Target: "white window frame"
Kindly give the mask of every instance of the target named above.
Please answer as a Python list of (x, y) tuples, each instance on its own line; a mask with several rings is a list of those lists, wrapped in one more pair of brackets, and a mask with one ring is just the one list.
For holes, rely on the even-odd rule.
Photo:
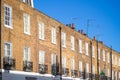
[(117, 65), (117, 60), (118, 62), (116, 54), (115, 57), (115, 65)]
[(82, 53), (82, 40), (79, 39), (79, 53)]
[(96, 47), (92, 46), (92, 57), (95, 58), (95, 48)]
[(85, 43), (86, 47), (85, 45), (86, 49), (86, 54), (88, 57), (89, 50), (89, 48), (88, 50), (89, 46), (88, 42)]
[(56, 34), (57, 36), (56, 32), (56, 28), (52, 27), (51, 33), (52, 37), (51, 35), (52, 43), (55, 44), (56, 44)]
[(82, 72), (83, 71), (82, 62), (83, 61), (79, 61), (79, 71)]
[(110, 69), (108, 69), (108, 77), (110, 77)]
[[(4, 56), (7, 57), (12, 57), (12, 43), (8, 42), (5, 42), (4, 45)], [(8, 49), (6, 45), (9, 45), (10, 47), (10, 49)], [(8, 52), (9, 50), (10, 54), (8, 56)]]
[(61, 37), (62, 43), (62, 47), (66, 48), (66, 33), (64, 32), (63, 31)]
[(114, 54), (112, 54), (112, 64), (114, 64)]
[(39, 64), (45, 64), (45, 52), (41, 50), (39, 52)]
[(71, 62), (71, 69), (74, 70), (75, 70), (75, 61), (72, 57)]
[(94, 66), (93, 64), (92, 71), (95, 76), (95, 65)]
[(119, 57), (118, 66), (120, 66), (120, 59)]
[(100, 66), (99, 67), (99, 75), (101, 73)]
[(98, 48), (98, 59), (100, 60), (101, 55), (100, 50), (100, 48)]
[(105, 50), (103, 48), (103, 61), (105, 62), (106, 61)]
[(73, 50), (74, 52), (75, 48), (75, 41), (74, 36), (71, 36), (71, 50)]
[[(24, 48), (24, 56), (23, 60), (26, 61), (30, 61), (30, 48), (26, 46)], [(27, 52), (26, 54), (26, 50), (27, 48)], [(27, 56), (26, 57), (26, 55), (27, 55)]]
[(38, 26), (39, 32), (39, 39), (44, 40), (45, 38), (45, 31), (44, 33), (45, 29), (44, 31), (45, 26), (44, 28), (44, 23), (43, 22), (39, 22)]
[(108, 57), (107, 55), (108, 61), (109, 64), (110, 62), (110, 53), (109, 52), (107, 53)]
[(57, 61), (57, 55), (54, 53), (52, 53), (51, 56), (51, 64), (54, 65), (52, 64), (56, 65)]
[(34, 8), (33, 0), (30, 0), (30, 3), (27, 3), (26, 0), (23, 0), (23, 2), (33, 7)]
[(26, 13), (23, 14), (24, 24), (24, 33), (30, 35), (30, 15)]
[(119, 73), (119, 80), (120, 78), (120, 71)]
[(90, 64), (86, 63), (86, 73), (89, 73), (89, 65)]
[(114, 80), (114, 71), (112, 69), (112, 80)]
[[(12, 24), (12, 7), (6, 4), (4, 4), (4, 23), (5, 27), (12, 29), (13, 29)], [(7, 7), (7, 12), (5, 8)], [(11, 12), (8, 12), (8, 8), (9, 10)], [(10, 19), (8, 20), (5, 19), (8, 18)], [(6, 13), (8, 14), (10, 15), (6, 15)], [(6, 20), (7, 22), (7, 23), (6, 25)], [(9, 24), (8, 25), (8, 23), (9, 23)]]
[(62, 57), (62, 67), (65, 68), (66, 68), (66, 57)]

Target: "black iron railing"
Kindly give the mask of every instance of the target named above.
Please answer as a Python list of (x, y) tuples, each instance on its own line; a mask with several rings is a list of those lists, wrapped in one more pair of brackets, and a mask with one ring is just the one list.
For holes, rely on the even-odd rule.
[(44, 74), (48, 72), (48, 66), (44, 64), (39, 64), (39, 73)]
[(54, 75), (59, 75), (60, 74), (59, 71), (59, 64), (53, 64), (51, 67), (51, 73)]
[(33, 68), (33, 62), (29, 61), (23, 61), (23, 71), (31, 72)]
[(4, 57), (3, 60), (3, 65), (4, 69), (8, 70), (12, 70), (15, 69), (15, 59), (11, 57)]
[(76, 70), (71, 70), (71, 76), (73, 77), (77, 77), (78, 75), (78, 71)]
[(69, 69), (67, 68), (62, 68), (62, 75), (67, 76), (69, 75)]

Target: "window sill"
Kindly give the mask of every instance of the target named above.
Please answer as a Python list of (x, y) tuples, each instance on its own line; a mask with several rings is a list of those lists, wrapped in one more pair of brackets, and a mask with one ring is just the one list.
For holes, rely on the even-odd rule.
[(46, 39), (42, 38), (38, 38), (43, 41)]
[(24, 32), (24, 34), (28, 35), (32, 35), (30, 33)]
[(5, 25), (6, 28), (13, 29), (13, 27), (11, 26)]
[(56, 43), (54, 42), (51, 43), (54, 45), (56, 45)]

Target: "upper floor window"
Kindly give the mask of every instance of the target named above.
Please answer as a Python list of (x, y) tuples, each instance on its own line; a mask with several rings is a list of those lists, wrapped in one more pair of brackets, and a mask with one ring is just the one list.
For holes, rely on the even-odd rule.
[(56, 65), (57, 61), (56, 63), (57, 60), (57, 58), (56, 54), (52, 54), (51, 57), (51, 63), (52, 65)]
[(74, 43), (74, 38), (75, 37), (71, 36), (71, 50), (75, 50)]
[(33, 7), (34, 7), (33, 2), (33, 0), (22, 0), (23, 2)]
[(71, 59), (71, 69), (74, 70), (75, 68), (75, 60), (73, 59)]
[(29, 15), (25, 13), (24, 12), (23, 18), (24, 16), (24, 33), (30, 35), (30, 15)]
[(98, 50), (98, 58), (100, 61), (100, 47)]
[(92, 48), (92, 57), (95, 57), (95, 50), (93, 45)]
[(5, 49), (4, 47), (5, 51), (5, 56), (10, 57), (12, 57), (12, 43), (7, 42), (6, 41), (4, 45)]
[(82, 66), (82, 61), (79, 61), (79, 71), (82, 72), (83, 71)]
[(115, 65), (117, 65), (118, 61), (116, 54), (115, 57)]
[(90, 64), (86, 63), (86, 73), (89, 73), (89, 65)]
[(62, 57), (62, 64), (63, 68), (66, 68), (66, 58), (64, 57)]
[(24, 61), (30, 61), (30, 48), (26, 46), (24, 48)]
[(62, 32), (61, 38), (62, 42), (62, 47), (65, 47), (66, 49), (66, 33)]
[(114, 64), (114, 54), (112, 54), (112, 64)]
[(39, 39), (44, 40), (44, 23), (40, 22), (39, 25)]
[(86, 42), (85, 46), (86, 44), (86, 55), (88, 55), (88, 43)]
[(110, 77), (110, 69), (108, 69), (108, 77)]
[(100, 66), (99, 65), (99, 75), (101, 72)]
[(105, 50), (103, 50), (103, 61), (105, 61)]
[(112, 69), (112, 80), (114, 80), (115, 74), (113, 73), (115, 73)]
[(119, 80), (120, 78), (120, 72), (118, 73), (119, 75)]
[(120, 59), (119, 57), (118, 66), (120, 66)]
[(95, 65), (93, 65), (92, 70), (93, 74), (95, 74)]
[(43, 51), (39, 51), (39, 64), (44, 64), (45, 62), (45, 52)]
[(82, 40), (79, 40), (79, 52), (82, 53)]
[(4, 7), (4, 23), (5, 27), (12, 28), (12, 7), (8, 5), (5, 4)]
[(110, 54), (109, 51), (107, 55), (109, 55), (107, 57), (108, 59), (108, 63), (110, 63)]
[(52, 39), (52, 43), (55, 44), (56, 44), (56, 29), (54, 28), (52, 28), (51, 33), (52, 37), (51, 35)]

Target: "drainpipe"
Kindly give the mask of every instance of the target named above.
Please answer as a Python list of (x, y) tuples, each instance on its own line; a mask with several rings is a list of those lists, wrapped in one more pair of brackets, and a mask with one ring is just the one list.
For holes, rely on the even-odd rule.
[(97, 76), (98, 80), (99, 80), (99, 64), (98, 53), (98, 39), (97, 42)]
[(1, 37), (2, 29), (1, 31), (2, 24), (1, 20), (2, 21), (1, 19), (3, 18), (1, 17), (2, 13), (1, 8), (2, 4), (2, 0), (0, 0), (0, 70), (2, 68), (1, 65), (1, 60), (2, 62), (1, 57)]
[(61, 38), (61, 26), (59, 27), (60, 33), (60, 80), (62, 80), (62, 51)]
[[(1, 20), (2, 22), (2, 16), (1, 18), (2, 13), (2, 9), (1, 8), (2, 4), (2, 0), (0, 0), (0, 70), (1, 70), (2, 67), (1, 62), (2, 61), (1, 58), (2, 60), (1, 56), (2, 58), (1, 54), (2, 56), (1, 52), (2, 54), (1, 47), (1, 40), (2, 42), (1, 38), (2, 28), (1, 30), (2, 24)], [(0, 80), (2, 80), (2, 71), (0, 71), (0, 75)]]
[(112, 80), (112, 47), (111, 45), (110, 52), (110, 76), (111, 76), (110, 80)]
[(91, 56), (90, 54), (91, 58), (91, 80), (93, 80), (92, 73), (92, 41), (90, 41), (90, 50)]

